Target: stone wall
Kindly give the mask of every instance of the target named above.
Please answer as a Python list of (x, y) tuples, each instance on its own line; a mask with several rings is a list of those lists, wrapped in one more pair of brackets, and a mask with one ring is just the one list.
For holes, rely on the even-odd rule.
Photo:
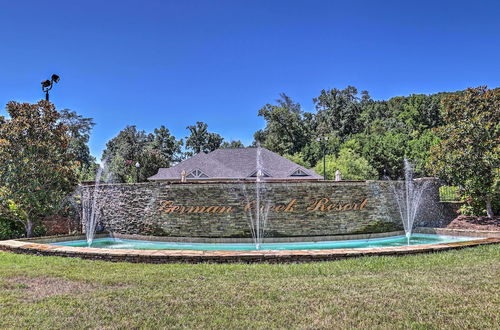
[[(123, 234), (182, 237), (251, 237), (250, 215), (254, 216), (256, 204), (256, 183), (226, 182), (224, 183), (169, 183), (113, 184), (100, 185), (97, 189), (96, 193), (101, 221), (108, 231)], [(403, 229), (390, 182), (384, 181), (348, 182), (318, 182), (270, 182), (261, 187), (261, 207), (269, 210), (266, 237), (315, 236), (325, 236), (392, 231)], [(93, 195), (94, 186), (81, 186), (81, 193), (84, 198)]]

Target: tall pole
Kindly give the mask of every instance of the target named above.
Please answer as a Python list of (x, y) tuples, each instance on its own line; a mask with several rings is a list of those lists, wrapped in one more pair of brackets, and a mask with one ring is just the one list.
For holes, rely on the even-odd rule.
[(136, 183), (140, 182), (139, 181), (139, 173), (140, 163), (137, 161), (135, 165), (136, 171)]
[(325, 181), (326, 179), (326, 142), (324, 142), (328, 140), (328, 136), (323, 136), (325, 137), (317, 137), (316, 140), (319, 143), (323, 153), (323, 177)]
[(326, 149), (324, 145), (323, 148), (323, 160), (324, 170), (324, 174), (323, 172), (324, 180), (328, 179), (326, 177)]

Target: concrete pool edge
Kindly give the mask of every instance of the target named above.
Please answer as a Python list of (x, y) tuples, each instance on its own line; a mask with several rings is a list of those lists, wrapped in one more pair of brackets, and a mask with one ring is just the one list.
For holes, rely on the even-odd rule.
[[(493, 232), (492, 237), (485, 237), (486, 232), (460, 230), (456, 236), (475, 236), (480, 238), (476, 240), (458, 242), (408, 246), (373, 248), (339, 249), (305, 250), (257, 251), (207, 251), (185, 250), (125, 250), (61, 246), (39, 243), (28, 240), (14, 240), (0, 241), (0, 251), (46, 256), (52, 256), (75, 257), (83, 259), (101, 260), (118, 262), (149, 263), (198, 263), (202, 262), (217, 263), (249, 263), (264, 262), (273, 263), (296, 262), (324, 261), (369, 256), (377, 256), (402, 255), (437, 252), (476, 246), (500, 243), (500, 232)], [(444, 235), (452, 235), (452, 231), (435, 228), (429, 228), (429, 233), (438, 233)]]

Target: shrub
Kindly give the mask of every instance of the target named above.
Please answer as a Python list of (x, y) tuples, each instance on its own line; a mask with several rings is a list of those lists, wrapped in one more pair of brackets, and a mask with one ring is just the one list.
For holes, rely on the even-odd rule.
[[(377, 171), (369, 164), (367, 160), (349, 148), (341, 149), (338, 157), (331, 155), (326, 156), (326, 173), (327, 179), (335, 179), (335, 171), (339, 170), (343, 180), (363, 180), (378, 179)], [(323, 160), (319, 160), (315, 168), (316, 173), (321, 174), (323, 173)]]
[(0, 240), (4, 240), (22, 237), (24, 233), (24, 228), (21, 223), (16, 222), (9, 219), (1, 218), (0, 221)]

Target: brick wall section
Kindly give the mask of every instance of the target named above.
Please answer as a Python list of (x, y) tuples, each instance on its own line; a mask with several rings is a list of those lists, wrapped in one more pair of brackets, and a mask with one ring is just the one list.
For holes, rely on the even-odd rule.
[(46, 235), (50, 236), (53, 235), (66, 235), (79, 230), (76, 222), (72, 219), (65, 217), (57, 215), (46, 216), (42, 221), (42, 225), (47, 229)]
[[(181, 237), (251, 237), (249, 214), (243, 208), (255, 199), (256, 183), (176, 183), (108, 184), (101, 185), (97, 188), (98, 204), (105, 205), (100, 212), (102, 221), (108, 231), (124, 234)], [(401, 221), (390, 183), (385, 181), (368, 181), (364, 182), (276, 182), (266, 183), (262, 191), (265, 200), (273, 206), (269, 212), (266, 237), (309, 236), (325, 236), (389, 231), (402, 229)], [(94, 186), (80, 186), (83, 197), (92, 195)], [(426, 218), (419, 219), (428, 226), (433, 224), (432, 219), (436, 214), (423, 214)], [(208, 213), (199, 213), (203, 206)]]

